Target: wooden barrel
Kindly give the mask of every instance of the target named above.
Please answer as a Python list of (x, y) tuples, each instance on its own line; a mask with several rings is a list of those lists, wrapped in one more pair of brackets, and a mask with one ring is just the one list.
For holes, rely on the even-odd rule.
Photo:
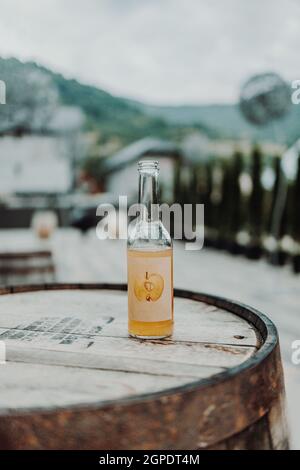
[(23, 284), (42, 283), (53, 282), (55, 270), (51, 251), (47, 250), (41, 250), (41, 251), (7, 252), (0, 253), (0, 285), (14, 285)]
[(284, 407), (284, 386), (277, 330), (269, 319), (251, 308), (222, 298), (175, 289), (175, 309), (176, 327), (173, 339), (145, 341), (127, 337), (127, 294), (125, 285), (54, 285), (4, 288), (0, 292), (0, 339), (6, 343), (7, 363), (0, 366), (0, 448), (6, 449), (287, 449), (288, 443)]

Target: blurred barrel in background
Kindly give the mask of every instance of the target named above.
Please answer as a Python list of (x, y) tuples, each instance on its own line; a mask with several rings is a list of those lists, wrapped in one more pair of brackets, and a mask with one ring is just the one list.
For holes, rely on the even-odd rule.
[(55, 279), (55, 270), (51, 251), (47, 250), (42, 251), (22, 252), (11, 253), (13, 252), (0, 253), (0, 285), (8, 285), (29, 284), (53, 282)]

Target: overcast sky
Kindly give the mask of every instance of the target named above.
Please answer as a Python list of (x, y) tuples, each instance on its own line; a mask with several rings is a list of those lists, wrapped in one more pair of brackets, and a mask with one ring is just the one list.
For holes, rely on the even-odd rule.
[(0, 0), (0, 56), (13, 56), (26, 60), (35, 60), (69, 77), (74, 77), (83, 82), (97, 85), (113, 93), (159, 104), (170, 104), (228, 102), (236, 101), (241, 83), (252, 74), (267, 71), (277, 71), (286, 79), (300, 79), (300, 0), (294, 0), (25, 0)]

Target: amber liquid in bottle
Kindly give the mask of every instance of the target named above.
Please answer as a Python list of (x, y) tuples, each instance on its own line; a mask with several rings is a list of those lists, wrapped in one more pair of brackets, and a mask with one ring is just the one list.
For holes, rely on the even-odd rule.
[(140, 217), (128, 238), (128, 254), (127, 258), (128, 272), (128, 329), (131, 336), (147, 339), (155, 339), (169, 337), (173, 331), (173, 254), (172, 243), (169, 235), (159, 219), (158, 211), (152, 208), (158, 206), (158, 184), (157, 180), (158, 172), (158, 162), (139, 162), (139, 201), (143, 208)]

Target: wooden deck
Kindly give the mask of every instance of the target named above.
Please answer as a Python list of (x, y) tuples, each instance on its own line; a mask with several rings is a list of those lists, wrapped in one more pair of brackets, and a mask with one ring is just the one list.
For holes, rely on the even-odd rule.
[[(279, 330), (286, 382), (292, 443), (292, 447), (300, 450), (300, 406), (297, 401), (300, 394), (300, 366), (293, 365), (291, 359), (292, 350), (291, 345), (294, 340), (300, 340), (300, 279), (285, 268), (275, 268), (262, 261), (249, 261), (242, 257), (234, 257), (228, 254), (208, 249), (197, 252), (193, 251), (185, 251), (183, 243), (176, 242), (174, 248), (174, 277), (175, 287), (210, 293), (241, 301), (259, 309), (273, 320)], [(43, 247), (52, 246), (57, 272), (57, 281), (62, 282), (126, 282), (126, 242), (116, 240), (98, 241), (93, 230), (84, 236), (73, 230), (66, 229), (57, 232), (52, 241), (43, 243)], [(1, 230), (0, 235), (0, 242), (11, 238), (7, 231)], [(20, 240), (26, 236), (23, 231), (14, 232), (14, 236)]]

